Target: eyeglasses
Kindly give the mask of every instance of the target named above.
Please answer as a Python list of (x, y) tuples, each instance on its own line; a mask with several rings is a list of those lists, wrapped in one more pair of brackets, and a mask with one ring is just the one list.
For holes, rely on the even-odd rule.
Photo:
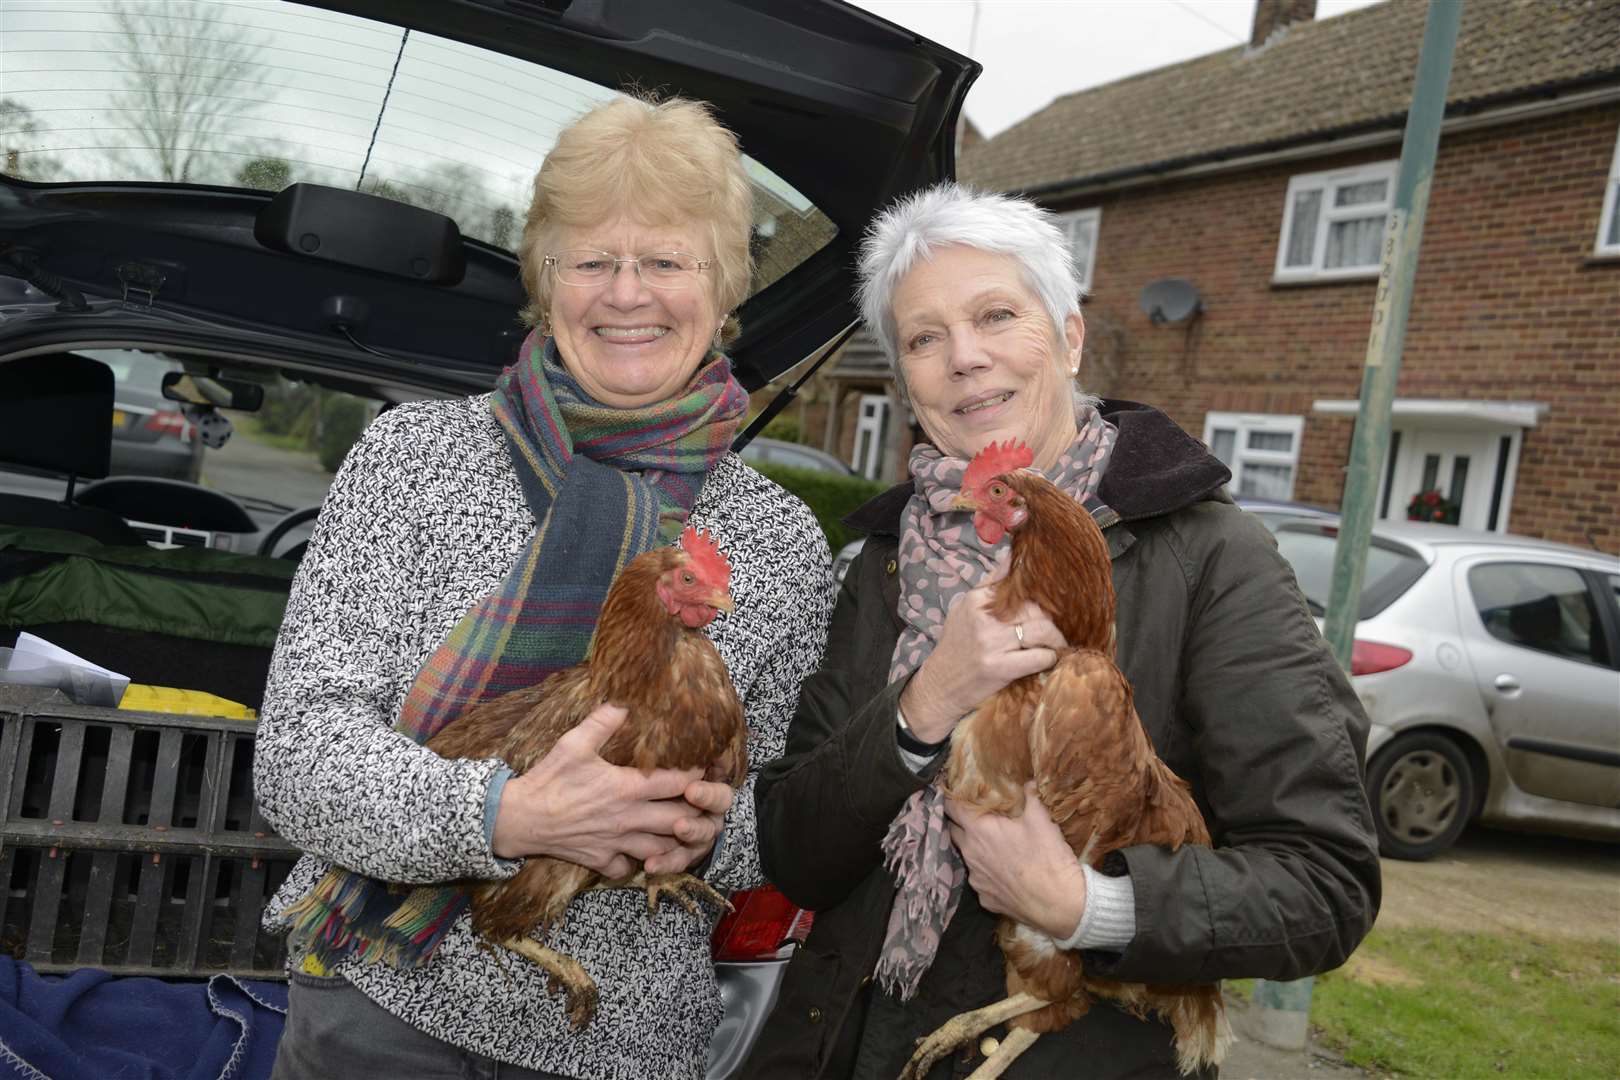
[(586, 287), (605, 285), (613, 280), (621, 263), (628, 263), (634, 266), (641, 282), (650, 287), (662, 289), (677, 289), (689, 286), (711, 263), (688, 253), (673, 251), (648, 253), (633, 257), (618, 257), (608, 252), (585, 249), (572, 249), (544, 256), (544, 265), (554, 269), (559, 280), (566, 285)]

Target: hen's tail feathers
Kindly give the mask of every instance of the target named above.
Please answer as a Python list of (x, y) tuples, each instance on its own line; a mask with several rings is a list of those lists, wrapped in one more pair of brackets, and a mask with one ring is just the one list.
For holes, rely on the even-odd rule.
[(1167, 1013), (1176, 1035), (1177, 1063), (1179, 1071), (1184, 1075), (1190, 1076), (1207, 1067), (1221, 1065), (1234, 1038), (1218, 988), (1214, 995), (1183, 995)]
[(330, 869), (309, 895), (288, 908), (286, 915), (292, 924), (289, 936), (289, 953), (313, 958), (321, 967), (329, 970), (346, 958), (407, 969), (425, 964), (469, 901), (466, 893), (457, 888), (440, 886), (410, 887), (387, 884), (338, 868)]

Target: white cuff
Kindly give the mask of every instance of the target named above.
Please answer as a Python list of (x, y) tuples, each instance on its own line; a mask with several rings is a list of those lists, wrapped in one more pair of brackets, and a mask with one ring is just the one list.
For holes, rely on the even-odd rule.
[(1098, 949), (1108, 951), (1122, 952), (1136, 934), (1134, 885), (1129, 875), (1113, 877), (1101, 873), (1088, 865), (1082, 864), (1086, 885), (1086, 900), (1082, 918), (1072, 934), (1056, 944), (1063, 949)]
[[(938, 756), (941, 751), (936, 751), (930, 754), (920, 754), (909, 751), (902, 746), (897, 746), (897, 750), (903, 762), (913, 774), (920, 775)], [(899, 728), (909, 734), (914, 734), (907, 724), (902, 712), (897, 705), (896, 712), (896, 719)]]

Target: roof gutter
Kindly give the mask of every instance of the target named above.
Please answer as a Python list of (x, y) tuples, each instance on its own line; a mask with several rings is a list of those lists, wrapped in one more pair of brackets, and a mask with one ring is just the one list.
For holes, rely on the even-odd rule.
[[(1402, 113), (1320, 135), (1298, 136), (1245, 147), (1236, 147), (1023, 188), (1009, 190), (1049, 204), (1083, 194), (1099, 194), (1182, 179), (1246, 170), (1261, 166), (1401, 143), (1406, 115)], [(1617, 72), (1608, 72), (1582, 82), (1544, 90), (1533, 100), (1521, 100), (1526, 95), (1517, 91), (1509, 101), (1500, 98), (1449, 106), (1441, 127), (1442, 136), (1564, 113), (1620, 101), (1620, 82), (1615, 81)], [(1590, 85), (1601, 79), (1603, 85)]]

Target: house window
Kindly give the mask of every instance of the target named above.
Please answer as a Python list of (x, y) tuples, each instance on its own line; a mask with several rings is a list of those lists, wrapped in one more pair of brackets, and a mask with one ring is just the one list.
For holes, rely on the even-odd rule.
[(1269, 499), (1288, 500), (1292, 498), (1304, 417), (1268, 414), (1209, 413), (1206, 417), (1204, 440), (1214, 454), (1229, 467), (1233, 475), (1232, 488), (1235, 494)]
[(1058, 221), (1066, 234), (1083, 294), (1091, 291), (1097, 238), (1100, 225), (1100, 208), (1092, 208), (1060, 215)]
[(1620, 255), (1620, 137), (1617, 137), (1616, 149), (1608, 178), (1595, 251), (1599, 255)]
[(1398, 162), (1388, 162), (1292, 177), (1288, 187), (1275, 272), (1278, 281), (1323, 280), (1377, 276), (1380, 264), (1380, 247), (1393, 197)]

